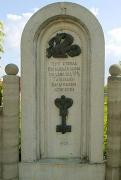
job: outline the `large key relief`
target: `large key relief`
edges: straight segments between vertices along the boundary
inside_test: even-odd
[[[59,109],[59,114],[61,117],[61,125],[57,125],[56,128],[56,132],[62,132],[60,133],[65,134],[67,132],[71,132],[71,125],[67,125],[66,123],[66,119],[68,115],[68,110],[73,104],[73,100],[71,98],[67,98],[63,95],[62,94],[61,98],[56,98],[55,100],[55,104]]]

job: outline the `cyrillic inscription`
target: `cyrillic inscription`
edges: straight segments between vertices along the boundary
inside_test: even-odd
[[[49,81],[51,88],[52,88],[57,92],[65,92],[69,91],[70,92],[74,92],[76,87],[77,87],[78,83],[80,79],[81,74],[79,73],[81,72],[80,61],[76,60],[67,61],[56,61],[50,60],[49,62],[48,60],[47,72],[48,70]]]

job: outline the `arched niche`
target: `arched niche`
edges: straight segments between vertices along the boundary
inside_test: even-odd
[[[103,161],[103,91],[104,69],[104,41],[102,29],[99,23],[92,13],[83,7],[72,3],[54,3],[56,4],[49,5],[35,13],[30,19],[26,25],[22,35],[21,49],[22,67],[22,81],[21,79],[22,87],[22,157],[23,161],[30,161],[39,160],[45,158],[75,158],[95,162]],[[62,34],[63,32],[72,36],[74,40],[73,43],[79,46],[82,52],[77,56],[64,58],[50,56],[50,58],[47,57],[47,48],[49,48],[49,41],[58,34]],[[61,118],[59,115],[59,110],[55,105],[55,99],[60,97],[63,95],[73,100],[73,105],[68,109],[67,124],[71,126],[71,131],[64,134],[60,132],[56,132],[56,126],[61,123]],[[62,74],[58,75],[61,71],[68,74],[62,76]],[[69,80],[68,76],[74,79]]]

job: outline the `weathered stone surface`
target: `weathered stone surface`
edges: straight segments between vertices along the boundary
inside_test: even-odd
[[[18,145],[19,145],[19,133],[18,129],[6,130],[4,129],[3,133],[2,134],[3,142],[3,146],[4,148],[8,147],[12,148],[10,147],[14,147]]]
[[[15,116],[4,116],[4,120],[2,124],[2,128],[5,130],[9,130],[18,129],[19,127],[19,121],[16,121],[16,120],[18,116],[17,115]]]
[[[18,67],[14,64],[9,64],[5,67],[5,71],[7,75],[17,75],[17,74],[19,71]]]
[[[32,161],[40,158],[40,153],[42,157],[63,157],[75,157],[88,158],[93,162],[102,161],[103,159],[102,147],[103,137],[103,102],[104,56],[104,44],[103,33],[99,23],[93,15],[87,10],[81,6],[71,3],[56,3],[46,7],[46,8],[38,11],[30,20],[25,27],[22,38],[22,84],[22,159],[25,161]],[[62,31],[66,32],[74,36],[74,43],[79,45],[82,49],[82,51],[80,55],[76,57],[60,58],[54,58],[52,57],[48,59],[46,56],[46,50],[49,41],[56,33]],[[61,121],[58,110],[54,103],[55,98],[60,97],[62,94],[72,98],[74,102],[73,106],[69,110],[67,124],[72,126],[72,132],[68,133],[63,136],[59,133],[56,132],[56,127]],[[68,73],[68,75],[62,76],[58,74],[65,68],[69,70],[63,70],[63,74]],[[33,42],[35,42],[37,49],[33,50]],[[73,74],[71,78],[74,80],[69,80],[69,74]],[[47,19],[51,17],[53,18],[49,21]],[[57,70],[58,67],[62,70]],[[56,19],[57,15],[59,19]],[[43,35],[42,32],[46,32]],[[26,59],[30,59],[27,62]],[[28,129],[26,132],[26,126]],[[58,80],[54,77],[59,78]]]
[[[20,163],[19,166],[20,171],[19,174],[19,180],[41,180],[48,180],[52,179],[59,180],[66,179],[73,180],[77,180],[81,179],[86,180],[104,180],[105,178],[105,165],[103,164],[82,164],[73,162],[69,163],[63,162],[64,163],[57,162],[59,163],[50,162],[49,164],[49,161],[45,160],[47,162],[27,163]]]
[[[13,180],[14,178],[18,178],[18,171],[19,153],[19,108],[20,104],[19,103],[19,91],[20,87],[19,83],[20,79],[18,76],[14,76],[16,75],[18,71],[17,67],[12,65],[13,66],[9,65],[6,68],[6,73],[8,74],[10,74],[3,77],[3,111],[2,130],[2,165],[2,178],[5,180]]]
[[[109,69],[109,73],[112,75],[110,76],[117,76],[121,75],[121,65],[116,64],[112,65]]]
[[[103,163],[103,153],[102,149],[103,143],[103,91],[104,69],[104,39],[102,29],[99,23],[93,15],[85,8],[76,4],[70,3],[55,3],[40,10],[30,19],[25,27],[22,37],[21,47],[22,57],[22,78],[21,82],[22,92],[22,162],[26,162],[28,163],[28,167],[31,166],[30,162],[40,160],[41,164],[42,159],[46,158],[50,167],[46,169],[46,175],[43,174],[42,179],[48,180],[49,179],[64,178],[66,169],[68,172],[67,178],[74,179],[88,179],[90,176],[92,179],[97,178],[101,180],[104,180],[104,165],[101,171],[102,164],[99,165],[100,176],[99,173],[92,173],[92,166],[87,163]],[[23,163],[20,167],[20,176],[23,180],[28,178],[38,180],[44,171],[43,166],[34,164],[31,170],[31,174],[27,174]],[[59,109],[55,104],[55,99],[61,98],[63,95],[67,98],[71,98],[73,100],[73,104],[67,111],[67,107],[63,102],[63,107]],[[71,132],[62,133],[57,131],[57,125],[62,125],[62,117],[71,128]],[[58,165],[57,175],[51,164],[48,159],[62,159],[65,159],[63,165]],[[70,167],[70,166],[64,169],[67,159],[74,159],[74,171]],[[75,47],[80,47],[81,51],[78,55],[74,56],[70,49]],[[85,172],[78,164],[76,160],[77,159],[81,162],[85,162]],[[63,39],[58,38],[59,35],[64,33],[70,37],[68,41],[65,35]],[[52,168],[53,175],[50,175],[50,169]],[[93,171],[96,172],[96,166]],[[73,42],[72,42],[71,37],[73,37]]]
[[[17,145],[16,147],[14,147],[4,148],[4,152],[2,154],[2,162],[3,164],[8,163],[8,164],[13,163],[15,163],[19,161],[19,150]]]
[[[106,172],[106,180],[120,180],[121,178],[121,168],[116,168],[108,167],[108,170]]]
[[[4,164],[2,168],[4,169],[2,169],[3,173],[3,179],[8,180],[13,179],[17,177],[18,177],[18,164],[16,163],[14,164]]]
[[[0,110],[0,179],[2,175],[2,124],[3,118],[2,114],[3,110],[3,107],[1,105]]]
[[[109,70],[111,75],[108,79],[108,127],[107,136],[108,134],[107,141],[107,163],[106,176],[106,180],[119,180],[121,177],[120,169],[121,165],[121,78],[120,73],[121,75],[121,69],[120,65],[112,65]]]

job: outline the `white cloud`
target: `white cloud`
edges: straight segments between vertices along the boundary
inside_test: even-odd
[[[3,62],[2,66],[0,65],[0,76],[4,74],[4,71],[1,70],[1,67],[3,67],[7,64],[10,63],[15,63],[19,68],[20,70],[20,42],[23,29],[28,20],[33,14],[34,13],[39,9],[37,8],[35,8],[29,12],[24,12],[20,14],[16,14],[10,13],[6,15],[6,19],[4,23],[5,38],[4,47],[4,52],[2,56],[2,61],[0,62]]]
[[[106,59],[105,64],[105,68],[106,78],[107,80],[107,76],[109,75],[108,71],[109,73],[109,67],[113,64],[118,64],[121,60],[121,27],[117,28],[115,28],[106,32],[105,35],[105,46],[106,56],[105,61]]]
[[[95,7],[91,7],[93,8],[90,8],[90,11],[96,16],[98,16],[99,12],[99,9]]]
[[[5,35],[6,33],[5,40],[5,44],[6,44],[8,48],[13,49],[13,48],[16,49],[17,52],[20,47],[20,41],[22,32],[24,27],[28,20],[33,14],[33,13],[39,9],[35,8],[30,12],[22,13],[21,15],[13,14],[7,14],[7,19],[5,25]]]
[[[27,19],[31,17],[32,16],[34,12],[30,13],[32,12],[26,12],[28,13],[24,13],[22,14],[23,18],[27,18]]]
[[[107,55],[111,55],[115,58],[121,59],[121,27],[117,28],[111,30],[106,33],[106,51]]]
[[[7,19],[14,21],[21,20],[22,17],[18,15],[14,14],[7,14]]]
[[[24,27],[28,20],[33,14],[34,13],[38,10],[38,8],[34,8],[31,12],[27,12],[17,15],[19,14],[11,14],[13,13],[7,14],[7,19],[5,25],[5,35],[6,33],[5,39],[5,43],[7,46],[7,48],[12,49],[16,49],[17,52],[19,48],[20,50],[20,41],[22,32]],[[93,14],[98,15],[99,9],[94,7],[93,7],[89,10],[91,10]]]

